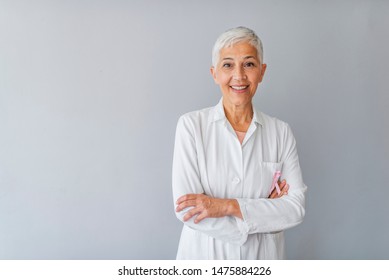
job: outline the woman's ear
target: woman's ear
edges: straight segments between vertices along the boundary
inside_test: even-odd
[[[267,66],[267,64],[262,64],[261,67],[261,71],[260,76],[259,83],[261,83],[263,79]]]
[[[216,70],[214,66],[211,66],[210,71],[211,74],[215,82],[216,83],[217,83],[216,78]]]

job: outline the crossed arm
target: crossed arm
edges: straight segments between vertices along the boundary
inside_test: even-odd
[[[193,217],[195,225],[204,219],[209,218],[218,218],[226,216],[233,216],[238,218],[243,219],[243,218],[238,201],[235,199],[225,199],[215,198],[208,196],[204,194],[187,194],[180,197],[176,202],[177,206],[176,208],[176,212],[180,212],[188,207],[194,207],[187,212],[183,218],[184,223]],[[272,199],[287,195],[289,187],[285,180],[279,182],[281,192],[278,194],[275,188],[268,198]]]
[[[252,233],[280,231],[295,226],[301,222],[305,214],[304,205],[306,187],[303,183],[294,139],[288,127],[285,133],[284,157],[279,160],[283,162],[283,176],[287,181],[279,182],[281,191],[278,195],[274,190],[268,198],[244,198],[224,199],[205,195],[200,178],[200,172],[198,168],[195,136],[195,130],[199,129],[187,118],[180,118],[177,127],[172,176],[174,204],[177,218],[183,222],[191,229],[197,230],[214,238],[241,245],[247,240],[247,236]]]

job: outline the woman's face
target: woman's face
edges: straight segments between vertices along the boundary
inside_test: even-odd
[[[220,50],[218,63],[215,67],[211,67],[211,73],[215,81],[215,83],[219,85],[223,94],[223,100],[226,105],[239,106],[251,105],[251,101],[255,93],[259,83],[262,81],[266,68],[266,64],[261,64],[257,54],[256,48],[247,42],[243,42]]]

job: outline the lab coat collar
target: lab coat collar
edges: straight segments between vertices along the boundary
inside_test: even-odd
[[[223,104],[223,98],[221,98],[217,105],[213,108],[213,117],[210,118],[210,121],[213,122],[222,121],[222,119],[225,123],[227,120],[227,119],[225,115]],[[255,109],[255,107],[253,107],[253,113],[254,111],[253,118],[253,122],[256,124],[260,124],[262,127],[264,123],[263,118],[261,112]]]

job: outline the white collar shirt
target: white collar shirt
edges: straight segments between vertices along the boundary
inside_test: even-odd
[[[253,119],[241,144],[225,115],[222,100],[216,106],[188,113],[180,117],[177,126],[173,160],[172,181],[174,202],[182,195],[193,193],[203,193],[212,197],[237,199],[243,219],[231,216],[219,218],[207,218],[195,225],[194,218],[184,222],[176,259],[285,259],[284,240],[284,230],[301,223],[305,214],[305,195],[306,187],[303,181],[296,148],[296,141],[288,124],[254,109]],[[288,194],[276,199],[268,199],[273,177],[276,171],[282,171],[281,179],[286,179],[289,186]],[[190,207],[176,214],[179,220],[183,222],[183,217]]]

